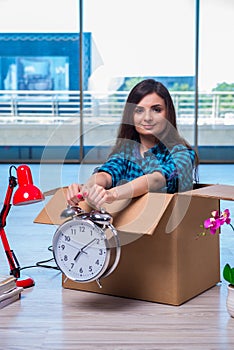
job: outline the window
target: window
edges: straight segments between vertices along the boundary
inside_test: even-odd
[[[131,0],[110,1],[106,0],[85,0],[84,5],[84,32],[92,32],[92,46],[93,50],[92,73],[89,79],[90,100],[92,104],[92,114],[87,114],[84,107],[84,144],[87,149],[86,160],[89,161],[105,157],[109,148],[113,145],[127,94],[136,82],[147,77],[153,77],[164,83],[172,93],[178,112],[178,121],[179,127],[184,136],[193,144],[194,139],[193,135],[194,123],[194,33],[195,29],[194,18],[194,1],[181,0],[175,1],[146,0],[144,4]]]
[[[234,160],[234,82],[234,73],[233,69],[234,53],[234,49],[232,44],[234,33],[233,19],[234,13],[234,3],[230,0],[224,1],[216,0],[201,1],[200,12],[200,42],[199,85],[199,107],[198,130],[198,142],[203,160],[216,162],[214,161],[230,162]]]
[[[234,6],[232,0],[164,0],[145,0],[144,5],[134,0],[68,0],[64,2],[42,0],[36,3],[29,0],[11,0],[11,2],[0,2],[0,161],[83,162],[104,162],[114,142],[128,92],[138,81],[148,77],[153,77],[166,85],[173,97],[177,113],[178,127],[182,135],[194,146],[198,147],[201,161],[222,162],[234,162],[234,79],[232,66],[234,51],[232,46]],[[5,13],[11,13],[10,19]]]

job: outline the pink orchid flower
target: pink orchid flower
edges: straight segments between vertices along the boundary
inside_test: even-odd
[[[215,234],[217,229],[222,225],[225,223],[231,225],[230,211],[227,209],[224,210],[224,211],[219,214],[220,213],[216,210],[211,212],[212,217],[204,221],[204,228],[209,229],[211,234]]]
[[[230,211],[227,209],[226,209],[221,213],[220,218],[220,219],[223,223],[230,224],[231,220],[230,215]]]
[[[215,234],[217,229],[221,226],[221,223],[219,219],[217,218],[216,220],[213,216],[212,218],[206,219],[204,222],[204,228],[209,229],[211,234]]]
[[[223,212],[219,213],[219,211],[215,210],[211,212],[211,217],[205,220],[201,226],[202,228],[203,226],[204,231],[198,234],[198,236],[205,236],[207,232],[208,229],[211,235],[212,234],[214,235],[219,228],[226,223],[227,224],[231,227],[234,232],[234,225],[231,224],[231,220],[230,213],[229,209],[225,209]]]

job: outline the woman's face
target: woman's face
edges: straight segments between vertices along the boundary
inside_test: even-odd
[[[139,134],[141,139],[154,136],[156,139],[164,131],[167,122],[166,117],[166,108],[164,100],[160,96],[155,93],[151,93],[153,94],[146,95],[136,106],[133,119],[134,121],[134,125],[136,130]]]

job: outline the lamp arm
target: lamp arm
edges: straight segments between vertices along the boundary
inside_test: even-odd
[[[6,218],[10,210],[11,206],[11,200],[14,187],[18,186],[17,185],[17,181],[15,177],[14,176],[10,176],[9,178],[9,182],[5,198],[4,202],[0,215],[0,227],[5,227],[6,225]]]
[[[5,231],[3,227],[0,227],[0,234],[1,238],[4,248],[7,258],[10,268],[10,274],[17,278],[21,277],[20,276],[20,266],[18,261],[13,251],[14,250],[11,250],[9,243],[7,239]]]
[[[15,177],[10,175],[9,179],[9,183],[6,194],[3,206],[0,215],[0,235],[8,261],[10,268],[11,273],[14,277],[19,278],[20,276],[20,267],[17,259],[13,251],[10,247],[4,228],[6,225],[6,219],[11,207],[11,199],[14,187],[18,186],[17,185],[17,182]]]

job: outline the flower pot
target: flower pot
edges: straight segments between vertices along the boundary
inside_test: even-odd
[[[233,316],[234,318],[234,286],[229,284],[228,287],[228,292],[226,304],[227,306],[227,310],[232,318]]]

